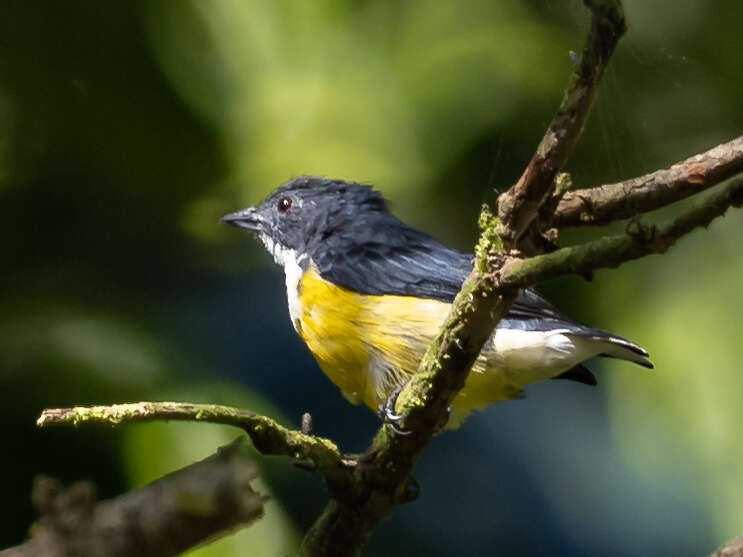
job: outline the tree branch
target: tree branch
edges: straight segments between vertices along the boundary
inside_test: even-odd
[[[432,437],[448,420],[450,403],[464,385],[469,370],[497,321],[506,313],[516,294],[515,288],[495,292],[495,281],[491,275],[475,270],[466,281],[454,302],[449,316],[421,362],[419,369],[400,394],[396,410],[405,416],[403,425],[411,434],[403,436],[397,435],[383,425],[370,446],[361,457],[354,471],[355,487],[354,491],[332,492],[329,504],[307,534],[300,551],[300,556],[336,556],[349,555],[360,545],[371,530],[392,511],[395,505],[408,502],[417,495],[409,482],[411,472],[420,454]]]
[[[516,184],[499,198],[500,235],[506,250],[521,248],[528,254],[536,251],[526,242],[519,243],[527,229],[534,221],[541,206],[554,189],[554,179],[571,155],[580,136],[589,113],[603,72],[619,40],[627,29],[620,0],[584,0],[585,5],[591,10],[591,26],[581,59],[572,77],[561,104],[546,131],[535,153]]]
[[[101,424],[114,426],[131,422],[144,422],[168,420],[197,421],[234,426],[243,429],[250,437],[254,445],[261,453],[269,455],[284,455],[299,459],[309,459],[325,472],[337,472],[352,466],[353,462],[343,457],[338,448],[331,440],[286,428],[270,418],[250,411],[222,405],[173,402],[140,402],[103,406],[45,409],[37,420],[37,426],[44,427],[59,425]]]
[[[470,369],[499,320],[506,314],[517,293],[517,288],[501,284],[499,267],[505,260],[504,251],[513,248],[534,219],[542,203],[552,191],[554,178],[569,156],[581,132],[603,70],[625,27],[620,0],[584,0],[591,13],[591,25],[581,61],[573,77],[560,107],[530,163],[517,184],[500,198],[500,224],[485,207],[480,217],[481,233],[477,248],[474,269],[453,302],[449,315],[421,361],[417,372],[401,392],[395,410],[404,416],[404,425],[411,433],[405,436],[394,435],[386,426],[381,428],[354,470],[353,490],[332,491],[329,504],[305,537],[300,552],[302,556],[342,556],[351,554],[363,541],[371,530],[399,504],[410,500],[410,474],[420,454],[432,437],[448,420],[451,402],[464,385]]]
[[[518,289],[548,278],[571,273],[581,274],[602,267],[615,267],[623,262],[653,253],[664,253],[682,236],[724,214],[729,207],[743,207],[743,180],[736,180],[695,207],[686,211],[673,221],[657,226],[645,226],[634,220],[623,235],[607,238],[525,259],[506,256],[497,246],[497,236],[493,232],[496,221],[485,209],[480,223],[484,230],[478,245],[475,268],[455,300],[449,317],[424,357],[417,373],[401,393],[396,410],[405,416],[404,424],[411,434],[399,437],[384,427],[378,433],[372,445],[360,459],[354,473],[356,480],[353,492],[331,492],[332,499],[321,516],[306,535],[300,555],[342,555],[359,545],[370,530],[389,513],[393,506],[410,500],[408,477],[419,454],[448,417],[448,406],[461,388],[474,358],[497,322],[507,311]],[[488,268],[500,269],[489,273]]]
[[[714,219],[723,215],[731,207],[740,208],[743,204],[743,179],[736,179],[719,191],[709,196],[697,206],[687,210],[675,219],[664,224],[647,226],[636,220],[630,222],[625,234],[597,239],[580,245],[562,248],[554,252],[525,259],[511,258],[502,268],[502,283],[513,286],[530,286],[540,281],[568,274],[582,274],[604,267],[616,267],[625,262],[655,253],[664,253],[680,238],[699,227],[707,227]]]
[[[124,495],[95,503],[95,487],[90,482],[80,482],[64,490],[58,481],[48,478],[35,479],[32,499],[41,517],[32,531],[32,537],[21,545],[0,552],[1,557],[129,557],[166,557],[178,555],[202,541],[247,525],[263,516],[264,497],[255,491],[249,483],[257,477],[257,468],[241,454],[240,444],[236,442],[218,450],[216,454]]]
[[[560,200],[552,220],[553,225],[559,227],[594,225],[602,225],[660,208],[703,191],[743,171],[743,136],[734,139],[661,170],[621,182],[568,192]]]

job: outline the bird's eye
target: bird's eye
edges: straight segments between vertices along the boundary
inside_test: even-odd
[[[292,205],[292,199],[288,197],[282,197],[278,202],[278,210],[280,213],[284,213],[290,209]]]

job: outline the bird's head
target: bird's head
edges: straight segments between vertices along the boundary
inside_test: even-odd
[[[221,221],[253,232],[280,265],[285,265],[290,254],[294,260],[330,242],[336,237],[354,233],[357,227],[365,222],[389,215],[384,198],[369,186],[344,181],[308,176],[300,176],[289,181],[272,192],[259,204],[223,216]]]

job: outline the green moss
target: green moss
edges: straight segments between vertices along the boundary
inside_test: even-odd
[[[478,220],[478,225],[480,232],[480,236],[475,247],[475,267],[478,272],[487,272],[487,263],[489,255],[503,251],[503,244],[496,232],[499,220],[487,204],[483,204]]]

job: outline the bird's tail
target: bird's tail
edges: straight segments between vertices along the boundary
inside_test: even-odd
[[[604,357],[617,358],[633,362],[650,369],[654,368],[647,351],[635,343],[626,339],[601,330],[593,330],[591,334],[581,335],[595,343],[600,343],[597,347],[600,351],[597,356]]]

